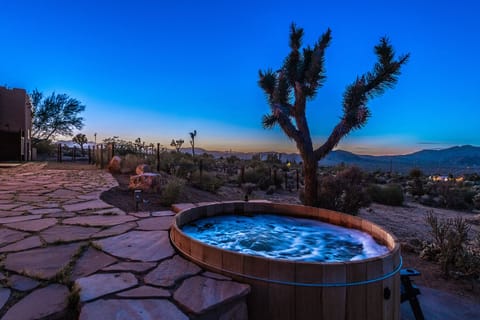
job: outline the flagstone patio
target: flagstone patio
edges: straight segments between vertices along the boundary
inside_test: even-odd
[[[98,170],[50,170],[40,163],[30,163],[21,166],[0,170],[0,315],[4,319],[92,319],[187,319],[208,318],[243,319],[247,317],[247,308],[245,298],[250,289],[248,285],[237,283],[223,276],[208,272],[179,256],[170,244],[168,232],[175,213],[170,211],[126,213],[100,200],[100,193],[117,185],[115,179],[108,173]]]

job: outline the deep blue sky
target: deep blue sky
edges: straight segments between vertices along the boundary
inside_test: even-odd
[[[0,85],[25,88],[28,92],[36,88],[45,93],[66,93],[86,104],[84,133],[93,141],[93,132],[98,132],[97,141],[113,136],[132,140],[139,137],[147,141],[168,145],[172,138],[183,138],[187,144],[189,131],[198,130],[197,145],[208,149],[261,150],[295,151],[295,147],[278,128],[269,131],[261,129],[261,116],[270,111],[265,98],[257,83],[259,69],[278,68],[288,52],[289,25],[293,21],[305,29],[304,44],[312,44],[329,26],[332,30],[333,40],[326,54],[327,82],[307,108],[313,140],[321,144],[341,116],[341,102],[344,89],[358,75],[370,70],[375,60],[373,47],[382,35],[388,35],[398,54],[411,52],[411,59],[405,67],[396,87],[370,103],[372,115],[366,127],[350,134],[338,147],[361,153],[380,154],[403,153],[425,148],[434,148],[465,144],[480,145],[480,21],[478,17],[480,6],[476,0],[438,1],[431,0],[379,1],[368,0],[360,1],[181,1],[104,1],[0,0],[0,28],[1,32],[0,63]]]

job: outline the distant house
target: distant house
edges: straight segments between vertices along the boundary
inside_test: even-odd
[[[32,159],[31,152],[32,110],[32,106],[30,98],[24,89],[9,89],[5,87],[0,87],[0,161],[28,161]]]

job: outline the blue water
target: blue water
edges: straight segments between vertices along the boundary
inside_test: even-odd
[[[354,261],[383,255],[389,251],[387,247],[379,244],[368,234],[362,231],[347,228],[314,220],[267,214],[256,214],[251,216],[239,215],[223,215],[200,219],[181,227],[184,233],[204,243],[224,249],[269,258],[302,261],[331,262]]]

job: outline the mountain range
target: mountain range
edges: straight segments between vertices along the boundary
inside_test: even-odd
[[[335,150],[331,152],[323,159],[319,163],[320,166],[335,166],[343,163],[347,165],[354,165],[368,171],[390,171],[405,174],[416,168],[420,169],[425,174],[437,174],[441,175],[473,173],[480,173],[480,147],[468,145],[464,145],[444,149],[434,150],[423,150],[409,154],[403,155],[381,156],[363,155],[359,155],[343,150]],[[246,152],[241,152],[207,151],[198,147],[195,150],[198,155],[207,152],[217,158],[220,157],[236,156],[241,159],[251,159],[252,155],[260,154],[261,158],[265,159],[268,154],[276,153],[278,152],[262,152],[258,153]],[[293,153],[278,153],[282,161],[290,161],[301,162],[302,160],[299,154]],[[181,152],[186,152],[191,153],[190,148],[183,148]]]
[[[444,175],[453,174],[480,173],[480,147],[469,145],[457,146],[444,149],[429,149],[423,150],[409,154],[401,155],[382,156],[362,155],[355,154],[344,150],[335,150],[331,152],[323,159],[319,163],[320,166],[335,166],[341,164],[354,165],[368,171],[390,171],[405,174],[409,173],[412,169],[417,168],[421,170],[424,174],[433,174]],[[200,154],[207,153],[212,155],[216,158],[234,156],[246,160],[250,159],[255,155],[260,155],[261,159],[266,159],[268,154],[278,154],[283,162],[301,162],[302,160],[299,154],[295,153],[261,152],[214,151],[207,150],[200,148],[195,148],[196,154]],[[59,141],[58,143],[66,144],[71,147],[74,144],[70,141]],[[191,153],[191,148],[183,148],[179,151],[186,153]],[[90,141],[89,144],[94,145]]]

